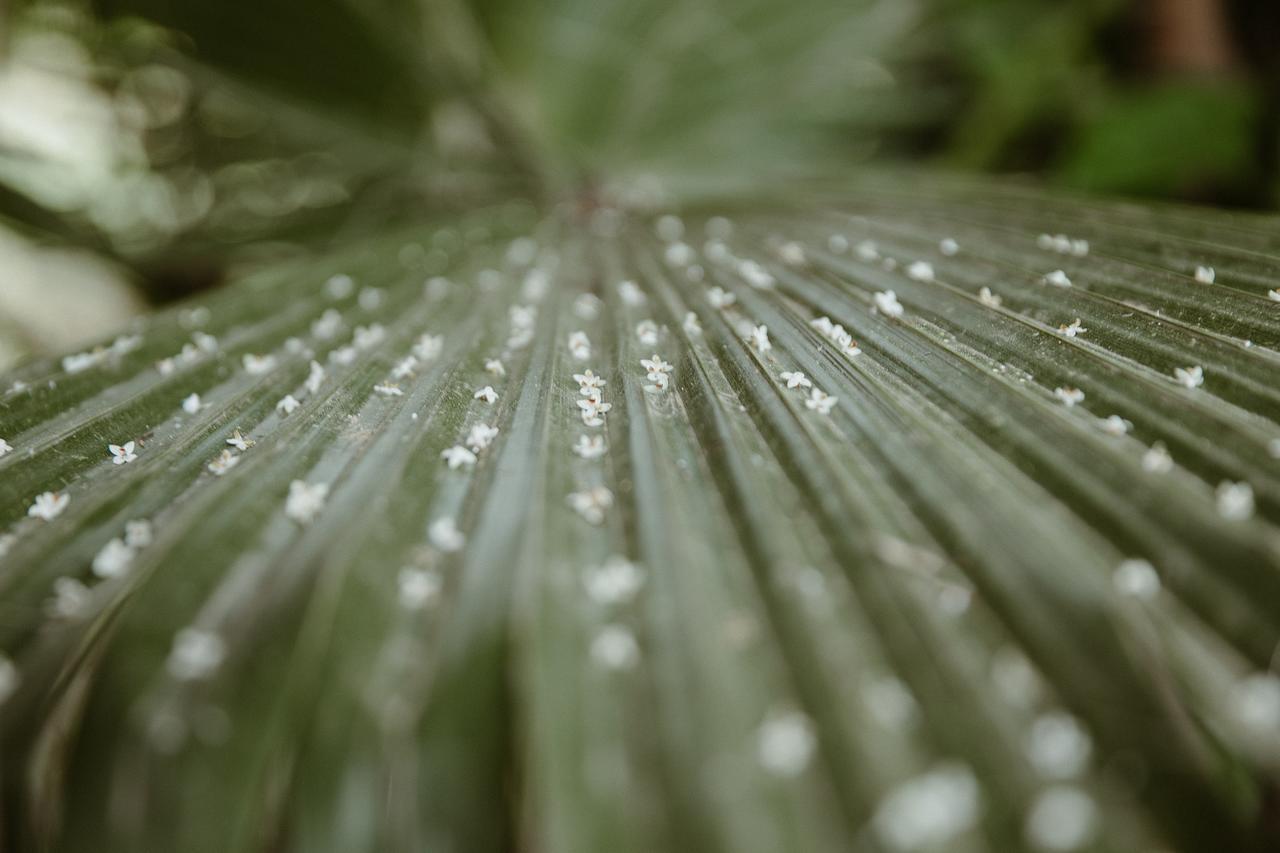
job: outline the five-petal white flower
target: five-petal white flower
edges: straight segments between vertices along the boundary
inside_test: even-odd
[[[585,459],[594,459],[603,456],[607,450],[603,435],[589,436],[581,433],[573,449],[576,454]]]
[[[69,494],[54,492],[46,492],[37,496],[34,502],[28,509],[27,516],[39,518],[45,521],[51,521],[63,512],[69,504]]]
[[[799,387],[809,388],[812,387],[812,382],[807,378],[803,372],[797,371],[782,371],[780,377],[786,384],[787,388],[791,389]]]
[[[450,470],[472,465],[476,462],[476,454],[462,445],[455,445],[441,452],[441,458],[445,459]]]
[[[127,441],[123,445],[109,444],[108,449],[112,457],[112,463],[116,465],[126,464],[137,459],[135,451],[136,445],[134,441]]]

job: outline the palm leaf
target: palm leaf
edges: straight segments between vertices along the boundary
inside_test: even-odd
[[[1035,189],[906,174],[836,186],[791,186],[787,205],[740,197],[656,219],[603,209],[528,217],[528,207],[498,206],[250,274],[203,301],[159,314],[79,359],[30,363],[4,381],[0,506],[6,699],[2,725],[7,840],[14,849],[679,849],[722,850],[1179,848],[1261,850],[1273,843],[1280,682],[1270,671],[1280,625],[1276,299],[1269,295],[1280,259],[1274,219],[1046,196]],[[585,425],[577,375],[589,367],[604,380],[602,426]],[[70,498],[52,521],[26,515],[45,490]],[[472,436],[476,461],[451,468],[441,454]],[[135,460],[115,465],[106,445],[136,441]],[[110,546],[143,518],[153,535]],[[574,453],[580,435],[602,440],[600,455]],[[656,354],[671,366],[664,379],[640,362]],[[235,430],[256,442],[242,451],[226,445]],[[498,428],[489,443],[471,434],[480,423]],[[328,487],[311,507],[302,483]]]

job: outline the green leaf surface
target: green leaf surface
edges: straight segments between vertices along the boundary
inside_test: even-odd
[[[86,851],[685,850],[1272,850],[1280,749],[1280,532],[1280,231],[1274,218],[1102,202],[929,175],[887,174],[846,184],[788,186],[785,204],[738,196],[657,219],[584,204],[551,209],[530,228],[514,204],[410,226],[340,251],[257,268],[208,298],[155,315],[81,356],[28,363],[0,382],[0,630],[0,729],[5,849]],[[27,512],[43,491],[69,498],[49,521]],[[108,446],[132,441],[136,458],[116,465]]]

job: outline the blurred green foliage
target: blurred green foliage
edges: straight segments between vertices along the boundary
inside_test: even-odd
[[[8,12],[0,100],[16,121],[0,122],[0,219],[42,241],[88,247],[131,270],[153,299],[173,298],[214,283],[253,245],[251,257],[370,232],[393,220],[512,195],[601,193],[643,204],[657,193],[707,194],[733,181],[842,172],[871,158],[916,160],[956,170],[1031,173],[1058,185],[1094,191],[1270,207],[1280,193],[1276,61],[1264,45],[1280,28],[1261,0],[1222,0],[1235,56],[1222,74],[1168,74],[1151,63],[1153,0],[692,0],[288,0],[193,3],[176,0],[36,0]],[[54,111],[49,92],[79,107]],[[45,136],[10,138],[26,124]]]
[[[1246,192],[1258,166],[1251,161],[1253,138],[1260,119],[1258,97],[1247,87],[1235,81],[1189,81],[1102,92],[1087,124],[1073,131],[1054,170],[1055,177],[1072,186],[1092,190],[1159,196],[1195,197],[1210,192]]]

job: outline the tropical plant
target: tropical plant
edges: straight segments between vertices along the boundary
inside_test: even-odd
[[[137,243],[72,212],[43,218],[42,233],[92,239],[131,263],[211,255],[232,270],[224,287],[154,314],[83,352],[28,362],[0,382],[0,772],[4,849],[88,851],[443,850],[1270,850],[1279,843],[1280,621],[1280,235],[1275,217],[1054,195],[1031,185],[881,166],[851,168],[874,144],[870,128],[913,111],[878,94],[886,56],[911,64],[909,4],[802,2],[356,2],[178,4],[134,0],[101,4],[160,24],[100,23],[149,68],[179,68],[200,99],[236,95],[245,145],[209,143],[207,122],[178,132],[218,190],[205,215]],[[238,207],[274,169],[305,161],[337,192],[318,218],[303,203]]]

